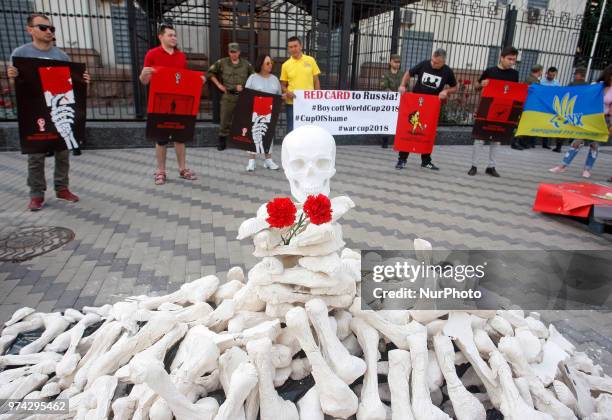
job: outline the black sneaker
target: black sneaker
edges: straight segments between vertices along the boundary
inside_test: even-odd
[[[557,153],[561,153],[561,151],[562,151],[560,147],[559,148],[555,147],[556,148],[552,149],[552,151]]]
[[[477,167],[473,166],[472,166],[470,170],[468,171],[468,175],[472,176],[476,175],[477,171]]]
[[[498,173],[494,167],[487,167],[485,173],[494,177],[500,177],[499,173]]]
[[[511,147],[512,149],[517,150],[524,150],[524,147],[520,145],[514,144],[512,144]]]
[[[222,151],[226,149],[226,141],[225,137],[219,137],[218,142],[217,149],[218,151]]]
[[[395,164],[395,169],[396,169],[400,170],[405,168],[407,162],[406,160],[398,159],[398,161],[396,165]]]
[[[82,154],[82,152],[80,148],[74,148],[76,149],[72,149],[72,153],[74,156],[78,156]]]
[[[421,167],[430,169],[431,170],[439,170],[439,167],[438,167],[431,162],[424,164],[422,162]]]
[[[541,146],[545,149],[551,149],[550,146],[546,145]]]

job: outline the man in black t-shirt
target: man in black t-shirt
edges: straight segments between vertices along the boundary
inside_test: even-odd
[[[446,51],[442,49],[438,49],[433,52],[431,59],[423,61],[405,72],[398,91],[402,94],[406,92],[406,85],[411,77],[416,76],[417,80],[412,92],[421,94],[436,95],[442,100],[447,99],[448,95],[455,92],[458,88],[455,76],[451,68],[445,64],[446,60]],[[422,167],[434,170],[440,169],[432,163],[431,154],[421,154]],[[404,169],[409,152],[399,152],[398,161],[396,165],[396,169]]]
[[[475,88],[479,90],[488,85],[490,79],[517,82],[519,81],[519,72],[511,67],[515,65],[518,54],[518,50],[510,45],[502,49],[499,63],[494,67],[489,68],[484,71],[478,80],[479,84]],[[500,177],[499,173],[495,170],[496,162],[495,157],[497,153],[497,149],[501,142],[490,141],[489,164],[484,172],[494,177]],[[474,139],[474,143],[472,157],[472,166],[468,173],[471,176],[476,175],[477,171],[478,157],[479,152],[484,144],[483,140]]]

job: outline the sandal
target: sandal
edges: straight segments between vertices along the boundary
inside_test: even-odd
[[[164,171],[158,171],[154,174],[155,176],[155,185],[162,185],[166,183],[166,172]]]
[[[196,180],[197,178],[193,172],[189,169],[186,168],[186,169],[180,171],[179,174],[180,177],[187,180]]]

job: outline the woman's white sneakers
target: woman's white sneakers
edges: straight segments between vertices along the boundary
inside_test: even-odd
[[[280,168],[271,158],[267,158],[264,162],[264,167],[271,170],[279,170]],[[249,159],[248,163],[245,170],[250,172],[255,171],[256,166],[256,162],[255,159]]]
[[[256,167],[256,163],[255,159],[249,159],[248,163],[246,167],[246,171],[254,171]]]
[[[271,170],[279,170],[280,168],[271,158],[267,158],[264,162],[264,167]]]

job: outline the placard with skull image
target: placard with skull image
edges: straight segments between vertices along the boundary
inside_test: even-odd
[[[336,172],[335,168],[336,146],[333,136],[324,129],[313,125],[305,125],[297,128],[285,136],[282,146],[282,164],[286,176],[289,181],[292,195],[297,202],[303,203],[309,195],[321,194],[329,196],[330,192],[330,180]]]
[[[25,154],[50,152],[79,149],[84,140],[85,134],[86,106],[86,85],[82,77],[85,70],[85,64],[33,58],[15,57],[13,61],[19,72],[19,76],[16,80],[16,90],[21,147],[21,151]]]

